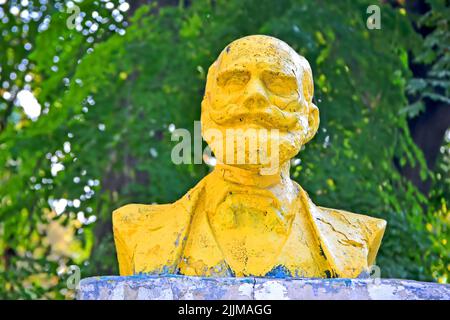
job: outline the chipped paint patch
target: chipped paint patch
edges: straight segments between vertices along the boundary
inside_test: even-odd
[[[247,296],[252,296],[254,287],[254,285],[249,283],[243,283],[245,284],[241,284],[238,288],[238,291],[240,295]]]
[[[394,300],[399,300],[400,296],[396,295],[397,288],[395,286],[389,285],[369,285],[368,288],[368,293],[372,301],[373,300],[379,300],[383,299]]]
[[[283,282],[277,281],[268,281],[264,283],[263,283],[261,287],[259,288],[255,288],[255,299],[258,300],[282,300],[289,299],[287,295],[287,290]]]

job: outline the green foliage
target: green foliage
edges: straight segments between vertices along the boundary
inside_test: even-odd
[[[433,186],[429,196],[427,218],[428,222],[426,225],[427,230],[430,234],[432,246],[428,249],[426,253],[431,266],[430,268],[433,278],[438,279],[439,282],[448,283],[450,279],[450,248],[449,244],[450,224],[449,198],[450,192],[450,129],[448,129],[445,136],[444,143],[440,149],[440,154],[435,171],[433,175]]]
[[[0,262],[0,297],[70,297],[65,285],[65,267],[71,264],[80,264],[82,276],[117,273],[111,226],[111,211],[126,203],[161,203],[175,201],[209,171],[205,165],[174,165],[169,157],[175,143],[170,140],[170,127],[193,129],[193,121],[198,120],[207,69],[227,43],[249,34],[269,34],[284,40],[310,61],[315,79],[315,99],[321,114],[321,130],[300,154],[291,174],[318,204],[381,217],[389,222],[378,261],[383,276],[427,280],[437,280],[434,268],[440,263],[439,278],[448,266],[448,252],[435,244],[449,238],[445,220],[438,227],[435,215],[424,214],[429,201],[398,173],[396,165],[421,165],[423,178],[429,175],[422,154],[412,141],[408,131],[405,92],[407,85],[420,91],[420,80],[409,82],[408,53],[418,40],[406,16],[386,5],[382,5],[382,30],[366,29],[366,9],[370,1],[255,0],[249,1],[212,1],[200,0],[187,7],[157,8],[143,5],[133,15],[124,35],[107,31],[106,25],[91,45],[82,33],[66,28],[67,12],[54,11],[49,29],[34,37],[35,46],[28,58],[33,62],[33,89],[39,101],[47,110],[35,121],[30,121],[17,106],[0,138],[0,250],[7,259]],[[99,7],[94,2],[84,1],[82,10],[89,16]],[[73,236],[64,248],[54,236],[65,232]],[[63,213],[57,212],[58,199],[69,200]],[[52,70],[54,56],[59,57],[58,70]],[[64,170],[51,174],[56,164],[64,165]],[[1,46],[11,43],[11,39],[1,39]],[[435,226],[430,233],[427,223]]]
[[[417,63],[431,66],[428,72],[421,78],[412,79],[408,84],[407,89],[408,93],[416,98],[416,102],[405,108],[412,116],[423,110],[422,99],[429,99],[442,103],[449,104],[450,88],[450,34],[449,30],[450,12],[450,8],[447,1],[443,0],[429,0],[428,2],[432,9],[417,19],[417,26],[431,30],[425,37],[420,46],[415,47],[416,53],[414,61]]]

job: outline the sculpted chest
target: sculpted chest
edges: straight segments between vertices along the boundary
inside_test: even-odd
[[[207,192],[205,197],[195,212],[180,266],[180,273],[190,275],[202,274],[243,276],[252,275],[262,276],[281,271],[289,275],[306,276],[324,276],[324,271],[327,267],[324,256],[320,254],[320,249],[301,203],[297,197],[290,202],[280,200],[267,190],[231,187],[222,185],[221,189],[226,191],[217,204],[218,194]]]
[[[374,261],[385,227],[385,221],[378,219],[343,211],[318,207],[313,204],[305,192],[298,186],[300,192],[286,215],[274,209],[281,208],[267,199],[248,197],[244,195],[235,195],[217,205],[213,201],[222,197],[211,197],[207,194],[218,194],[213,185],[207,193],[204,180],[177,202],[169,205],[128,205],[115,211],[113,216],[114,232],[121,274],[128,275],[144,273],[153,274],[175,273],[200,276],[243,276],[247,275],[262,276],[266,275],[304,277],[356,277],[366,270]],[[243,221],[251,222],[256,214],[264,214],[264,205],[269,205],[266,222],[254,224],[252,228],[247,226],[235,227]],[[236,199],[242,200],[245,196],[244,206],[232,206]],[[216,212],[216,216],[212,216],[207,213]],[[211,212],[211,207],[220,209]],[[242,243],[247,245],[243,250]],[[224,186],[216,186],[222,190]]]

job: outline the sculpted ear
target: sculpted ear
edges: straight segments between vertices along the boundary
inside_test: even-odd
[[[313,98],[314,90],[312,71],[308,62],[304,57],[300,57],[303,70],[302,79],[302,86],[304,97],[308,106],[308,129],[307,134],[305,138],[304,144],[311,140],[317,132],[319,125],[320,120],[319,117],[319,110],[317,106],[312,102]]]
[[[213,62],[208,69],[207,77],[206,82],[205,89],[207,90],[211,88],[216,80],[216,73],[218,64],[218,60],[217,60]]]
[[[308,129],[306,137],[304,143],[306,143],[312,139],[315,135],[318,129],[320,121],[319,112],[319,111],[318,107],[311,102],[309,104],[308,125]]]
[[[201,106],[202,106],[202,114],[204,110],[205,111],[206,111],[210,104],[210,93],[215,81],[216,75],[217,63],[217,59],[209,68],[208,70],[206,82],[205,87],[204,94]]]

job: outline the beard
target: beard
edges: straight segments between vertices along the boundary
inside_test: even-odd
[[[263,175],[269,175],[279,172],[279,168],[297,154],[301,147],[301,132],[297,131],[281,131],[277,129],[254,128],[245,126],[232,128],[215,126],[209,129],[204,124],[203,131],[203,135],[217,159],[217,163],[237,166],[243,169],[252,170],[258,170]],[[215,133],[211,136],[209,131]]]
[[[299,152],[307,133],[308,123],[308,116],[301,112],[291,112],[283,110],[274,105],[270,105],[262,109],[249,110],[236,104],[229,104],[223,107],[217,108],[212,107],[205,99],[202,106],[202,135],[214,153],[218,163],[237,166],[243,169],[258,170],[262,174],[274,174],[281,166],[292,158]]]

